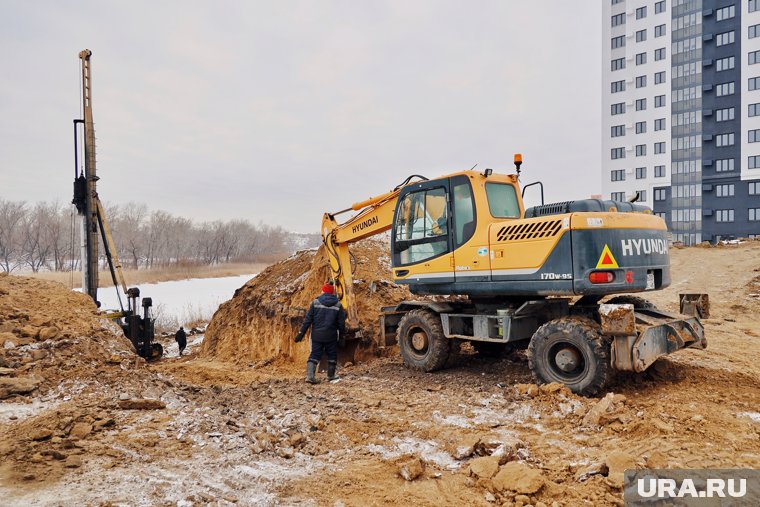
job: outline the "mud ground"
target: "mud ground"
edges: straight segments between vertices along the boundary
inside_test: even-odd
[[[0,498],[8,505],[536,505],[622,505],[622,469],[637,467],[710,468],[760,468],[760,243],[730,247],[673,250],[673,287],[646,296],[662,307],[675,311],[678,292],[709,292],[713,316],[705,321],[708,350],[683,351],[661,361],[643,375],[620,375],[606,396],[581,399],[557,385],[534,386],[522,351],[503,358],[481,358],[466,347],[450,368],[434,374],[418,374],[404,368],[397,354],[341,368],[341,381],[310,386],[302,382],[302,365],[284,360],[235,363],[200,356],[197,338],[185,358],[172,357],[151,365],[134,358],[101,328],[92,344],[85,325],[66,334],[60,314],[38,319],[39,330],[27,329],[33,340],[3,350],[2,376],[19,391],[0,401]],[[58,327],[58,336],[42,340],[41,328]],[[44,301],[26,314],[27,327]],[[4,333],[21,329],[6,318]],[[0,301],[15,294],[8,288]],[[17,380],[32,378],[33,387]]]

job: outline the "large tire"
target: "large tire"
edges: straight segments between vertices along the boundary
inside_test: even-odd
[[[625,295],[616,296],[605,302],[607,304],[632,304],[634,307],[634,309],[655,309],[656,307],[653,303],[643,298],[637,296]]]
[[[604,389],[613,372],[610,362],[610,344],[600,335],[600,326],[591,319],[574,316],[557,318],[541,326],[533,335],[528,350],[529,365],[535,379],[539,383],[559,382],[567,386],[572,392],[583,395],[594,396]]]
[[[401,355],[406,365],[413,370],[427,372],[435,371],[443,368],[450,354],[451,344],[443,333],[440,317],[431,311],[423,309],[419,309],[408,312],[399,323],[397,334]]]
[[[479,355],[485,357],[500,358],[505,356],[512,352],[514,348],[511,344],[505,343],[475,341],[471,341],[472,346]]]

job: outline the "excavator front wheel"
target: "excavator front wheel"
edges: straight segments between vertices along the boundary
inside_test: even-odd
[[[449,341],[443,334],[440,317],[431,311],[423,309],[418,309],[409,312],[400,320],[397,333],[401,356],[408,367],[418,371],[431,372],[443,368],[450,354],[451,345]]]
[[[574,316],[569,316],[553,320],[541,326],[533,335],[528,350],[529,366],[537,383],[562,383],[575,393],[583,395],[595,395],[605,389],[607,383],[612,374],[612,368],[610,364],[610,345],[600,334],[599,325],[591,319]]]

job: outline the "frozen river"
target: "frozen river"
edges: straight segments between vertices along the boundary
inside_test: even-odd
[[[252,278],[255,274],[217,278],[192,279],[139,285],[141,296],[153,298],[153,312],[158,324],[173,327],[198,320],[209,320],[220,304],[232,298],[234,292]],[[99,289],[98,294],[103,309],[119,309],[116,291],[113,287]],[[126,307],[126,297],[121,293],[123,303]]]

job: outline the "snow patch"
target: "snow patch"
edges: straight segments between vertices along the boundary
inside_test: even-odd
[[[455,470],[460,467],[460,463],[455,460],[450,454],[438,448],[437,444],[432,441],[419,439],[412,437],[403,438],[395,437],[392,440],[393,445],[389,446],[384,446],[370,443],[367,447],[369,451],[375,454],[379,454],[383,459],[394,459],[404,455],[418,455],[425,463],[432,463],[444,469],[451,470]]]

